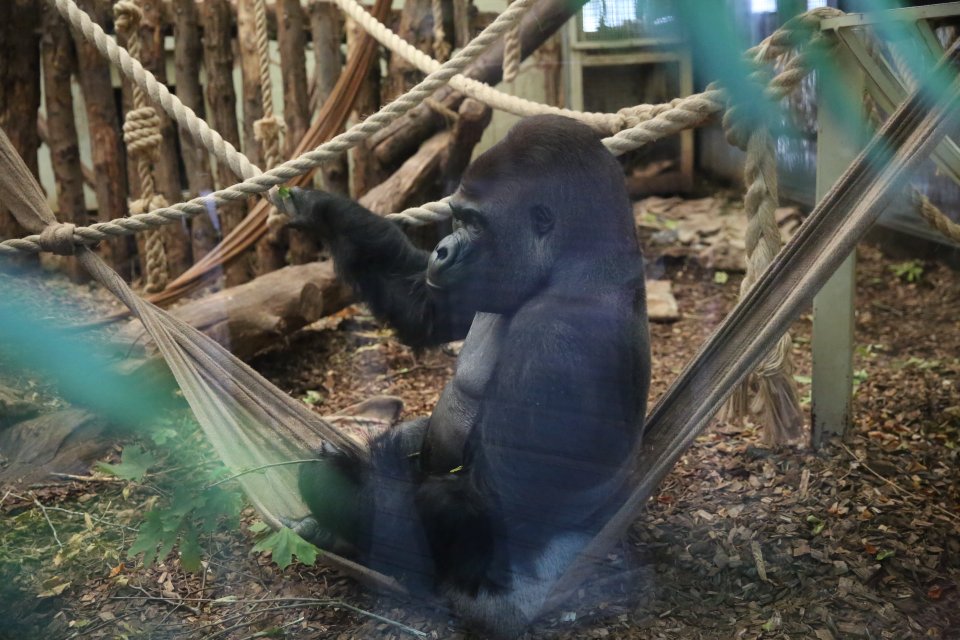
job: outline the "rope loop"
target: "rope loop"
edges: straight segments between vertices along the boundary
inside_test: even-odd
[[[39,243],[43,251],[47,251],[61,256],[74,255],[76,247],[73,236],[76,225],[69,223],[57,223],[49,225],[42,230],[39,236]]]
[[[127,113],[123,126],[124,141],[131,156],[144,156],[152,161],[157,157],[159,146],[162,142],[162,135],[160,131],[160,118],[156,111],[153,107],[148,106],[134,109]]]

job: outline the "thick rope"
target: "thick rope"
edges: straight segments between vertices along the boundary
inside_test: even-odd
[[[180,221],[205,212],[208,206],[239,200],[264,192],[310,170],[328,160],[338,156],[389,124],[418,104],[460,72],[516,22],[535,0],[517,0],[496,18],[481,34],[413,88],[368,118],[313,150],[259,175],[251,176],[243,182],[186,202],[162,208],[143,214],[74,229],[74,243],[87,245],[93,244],[114,236],[130,235],[150,228]],[[41,251],[38,235],[34,234],[21,239],[11,239],[0,243],[0,254],[35,253]],[[59,3],[70,0],[53,0]]]
[[[130,214],[138,214],[153,209],[167,206],[166,198],[156,192],[154,164],[158,156],[162,136],[159,130],[160,119],[153,107],[149,105],[147,95],[139,85],[133,83],[133,108],[127,115],[123,126],[125,143],[130,157],[135,159],[140,188],[140,198],[130,203]],[[156,229],[145,233],[145,292],[152,293],[163,291],[169,279],[169,270],[161,232]],[[118,33],[126,35],[128,50],[133,59],[139,60],[141,56],[141,46],[139,30],[142,15],[139,6],[132,0],[119,0],[114,6],[115,25]]]
[[[433,22],[433,47],[434,57],[437,61],[442,62],[446,61],[451,51],[451,46],[446,40],[446,36],[444,26],[444,20],[442,0],[431,0],[431,10]]]
[[[516,79],[518,74],[521,60],[521,46],[519,24],[506,33],[504,46],[503,65],[503,80],[507,82],[511,82]]]

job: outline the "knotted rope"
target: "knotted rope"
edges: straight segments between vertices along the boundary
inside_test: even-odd
[[[154,108],[149,103],[146,93],[138,83],[132,83],[133,97],[133,109],[127,113],[123,127],[124,138],[129,156],[135,160],[140,187],[140,198],[129,204],[130,213],[134,215],[165,207],[169,204],[162,195],[156,192],[154,165],[163,138],[159,130],[160,119]],[[163,291],[169,279],[169,272],[161,230],[155,229],[145,232],[145,290],[149,293]],[[127,50],[134,59],[141,60],[141,48],[139,28],[142,15],[138,5],[132,0],[120,0],[114,6],[115,26],[118,33],[127,35]]]

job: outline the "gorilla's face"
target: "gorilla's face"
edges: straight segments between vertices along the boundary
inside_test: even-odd
[[[440,241],[431,255],[426,275],[427,285],[447,296],[453,305],[465,312],[487,312],[511,314],[543,287],[553,266],[551,246],[555,220],[550,208],[538,202],[529,187],[510,180],[488,181],[470,177],[469,172],[450,204],[456,224],[455,231]]]

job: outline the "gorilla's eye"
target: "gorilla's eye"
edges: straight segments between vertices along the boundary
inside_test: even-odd
[[[479,211],[472,209],[455,206],[451,206],[451,210],[455,220],[463,226],[472,234],[476,235],[482,232],[483,228],[482,220],[482,216]]]
[[[552,212],[549,208],[542,205],[536,205],[531,208],[531,215],[535,231],[540,235],[545,235],[553,228],[554,222],[554,217]]]

